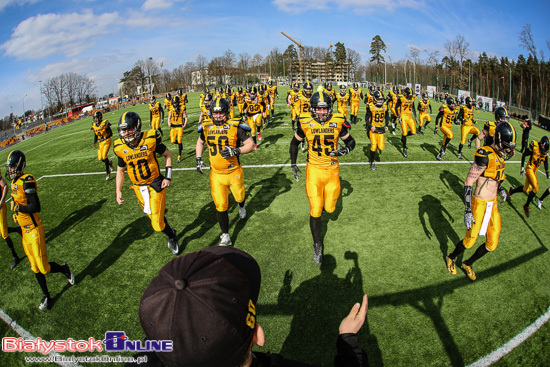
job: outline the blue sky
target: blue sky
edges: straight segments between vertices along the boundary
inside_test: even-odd
[[[519,35],[524,25],[531,24],[536,46],[549,58],[550,27],[548,23],[550,1],[503,1],[388,0],[384,1],[362,0],[274,0],[264,1],[126,0],[0,0],[0,117],[8,115],[12,107],[15,114],[23,113],[23,95],[26,109],[40,109],[40,81],[68,72],[83,74],[96,80],[99,95],[116,92],[116,86],[124,71],[130,70],[136,61],[150,57],[163,63],[163,67],[171,70],[202,55],[209,59],[230,49],[237,55],[242,52],[266,56],[274,46],[283,51],[291,42],[279,33],[284,31],[308,46],[327,46],[331,43],[341,42],[361,55],[363,64],[368,60],[371,40],[378,33],[388,47],[387,54],[393,62],[405,58],[411,46],[430,51],[439,50],[441,58],[445,55],[443,44],[461,34],[469,42],[473,57],[484,51],[490,55],[505,56],[514,59],[527,52],[519,47]]]

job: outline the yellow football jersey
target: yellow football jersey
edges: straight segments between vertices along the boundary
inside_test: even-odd
[[[173,127],[182,127],[183,125],[183,118],[184,110],[183,108],[177,109],[175,109],[172,105],[170,112],[170,126]]]
[[[425,113],[428,111],[430,105],[430,101],[428,99],[425,103],[423,100],[421,100],[418,105],[418,109],[420,111],[418,112]]]
[[[21,206],[29,205],[28,204],[27,196],[25,190],[28,189],[33,189],[37,193],[37,182],[31,174],[25,174],[11,182],[11,194],[14,204]],[[38,212],[32,213],[25,213],[19,212],[14,215],[14,219],[21,228],[28,229],[32,229],[42,224],[40,217]]]
[[[317,166],[330,167],[338,167],[338,157],[328,155],[333,151],[338,149],[338,140],[340,136],[344,136],[348,134],[348,130],[350,126],[343,115],[339,113],[334,113],[329,121],[322,124],[314,120],[309,113],[304,113],[299,116],[297,134],[302,138],[306,138],[308,142],[308,164],[312,164]]]
[[[169,110],[172,105],[172,103],[170,99],[166,98],[164,100],[164,105],[166,110]]]
[[[238,168],[240,164],[238,156],[234,156],[227,159],[223,157],[220,152],[228,146],[235,148],[240,146],[240,142],[244,141],[250,138],[248,134],[250,130],[249,126],[244,123],[240,123],[240,118],[229,119],[224,125],[217,125],[210,122],[205,122],[200,125],[198,130],[201,139],[205,142],[208,147],[210,165],[213,170],[218,173],[229,173]]]
[[[351,103],[358,103],[361,99],[362,93],[362,89],[360,88],[357,90],[353,89],[348,90],[351,98]]]
[[[377,133],[382,133],[386,131],[384,130],[385,124],[385,117],[388,110],[387,104],[383,104],[380,108],[374,105],[370,105],[366,107],[369,108],[371,112],[371,122],[370,120],[371,125],[377,128]]]
[[[399,95],[398,98],[401,102],[398,113],[401,116],[412,116],[412,110],[414,105],[415,97],[416,96],[412,96],[411,99],[407,99],[404,95]]]
[[[160,169],[156,154],[163,154],[167,148],[162,142],[162,137],[158,131],[152,129],[142,133],[141,139],[135,148],[130,147],[120,138],[114,142],[114,153],[119,158],[118,162],[118,166],[128,168],[128,174],[132,182],[137,185],[149,185],[159,178],[164,179],[160,173]]]
[[[303,91],[301,91],[298,95],[298,99],[297,104],[298,102],[300,114],[305,113],[309,113],[310,101],[310,97],[307,96],[303,94]]]
[[[473,107],[470,108],[466,106],[461,106],[461,108],[463,112],[463,120],[462,125],[465,126],[470,126],[473,124],[473,120],[474,112],[475,108]]]
[[[263,99],[261,96],[257,96],[254,100],[248,97],[245,100],[245,107],[247,110],[247,114],[248,116],[252,116],[256,114],[261,113],[262,108],[261,104],[262,104]]]
[[[489,137],[494,137],[494,133],[496,128],[496,123],[493,121],[487,121],[484,125],[484,130],[487,130],[489,133]]]
[[[244,92],[240,93],[237,93],[236,95],[237,103],[239,104],[243,104],[246,98],[247,98],[247,94]]]
[[[347,107],[349,99],[349,93],[346,92],[345,94],[338,93],[337,92],[336,97],[338,104],[339,107]]]
[[[92,125],[92,128],[94,132],[97,136],[99,140],[102,140],[106,138],[108,134],[106,130],[111,126],[111,125],[108,120],[103,120],[99,123],[95,123],[95,121]]]
[[[492,147],[488,146],[482,146],[476,151],[474,159],[477,164],[481,166],[486,166],[485,170],[482,174],[483,177],[491,178],[497,181],[501,181],[505,179],[504,168],[505,170],[505,159],[500,156]]]
[[[290,96],[290,99],[289,100],[290,104],[294,104],[294,103],[298,102],[299,98],[300,92],[295,92],[294,90],[290,90],[286,93]]]
[[[546,160],[548,156],[548,152],[545,154],[542,153],[539,146],[539,143],[535,141],[531,141],[529,148],[532,152],[529,159],[526,169],[531,169],[535,171],[537,171],[542,163]]]
[[[440,107],[440,111],[443,111],[443,115],[441,119],[441,126],[445,126],[450,128],[454,122],[458,113],[458,109],[451,110],[448,106],[445,105]]]

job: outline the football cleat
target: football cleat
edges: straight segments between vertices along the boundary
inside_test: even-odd
[[[223,233],[220,237],[220,241],[219,246],[231,246],[232,244],[230,237],[228,233]]]
[[[108,181],[110,177],[110,173],[107,173],[106,176],[105,180]]]
[[[460,153],[458,153],[457,156],[458,159],[462,159],[462,154]]]
[[[260,133],[257,133],[257,137],[259,141],[262,141],[262,137]]]
[[[467,277],[473,281],[476,280],[476,275],[471,266],[469,266],[464,263],[462,263],[461,267],[463,268],[466,273]]]
[[[305,144],[302,140],[301,145],[301,150],[304,151],[305,149]]]
[[[239,216],[241,219],[245,219],[246,217],[246,210],[245,206],[241,207],[239,205]]]
[[[537,197],[535,199],[536,205],[539,210],[542,210],[542,207],[543,201],[541,200]]]
[[[70,285],[74,285],[75,283],[75,278],[69,267],[67,263],[63,263],[65,264],[62,264],[63,270],[64,275],[66,276],[68,281]]]
[[[396,135],[395,130],[392,130],[391,133],[392,135]]]
[[[177,158],[177,163],[180,163],[181,161],[181,155],[178,155]]]
[[[446,154],[446,149],[447,148],[443,147],[441,152],[441,156],[445,156]]]
[[[404,148],[403,151],[403,156],[406,158],[408,158],[407,149],[408,148]]]
[[[427,130],[427,126],[425,125],[424,127],[424,131],[426,131]]]
[[[320,243],[314,243],[313,245],[314,249],[313,254],[313,259],[316,264],[320,264],[322,261],[323,249],[323,245]]]
[[[526,217],[529,218],[530,216],[530,210],[529,206],[525,205],[523,207]]]
[[[257,150],[258,146],[257,144],[254,144],[254,150]]]
[[[39,306],[39,310],[45,310],[49,308],[49,304],[51,300],[51,298],[47,296],[44,296]]]
[[[18,257],[13,257],[10,267],[10,270],[13,270],[17,265],[20,261],[21,259]]]
[[[468,149],[471,149],[472,141],[473,140],[469,140],[468,143]]]
[[[173,255],[177,255],[179,252],[179,246],[178,241],[177,234],[176,230],[172,228],[172,235],[168,240],[168,245],[167,243],[168,248],[172,250]]]
[[[114,169],[113,165],[113,161],[111,160],[110,159],[109,164],[110,170],[113,171]]]
[[[446,257],[446,262],[447,268],[450,273],[454,275],[457,274],[456,266],[455,261],[447,256]]]
[[[377,171],[376,166],[374,162],[371,162],[370,166],[371,170],[376,171],[376,169]]]
[[[421,130],[421,127],[417,132],[418,135],[422,136],[423,134]]]
[[[442,155],[441,151],[437,156],[436,158],[438,159],[436,160],[443,161]]]

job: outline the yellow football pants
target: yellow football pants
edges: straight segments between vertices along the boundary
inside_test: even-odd
[[[532,190],[536,195],[539,191],[539,185],[537,175],[537,170],[535,169],[526,168],[525,171],[526,180],[523,188],[523,192],[528,193]]]
[[[329,213],[334,212],[341,189],[339,171],[339,167],[321,167],[307,164],[306,169],[306,193],[308,197],[310,205],[310,215],[313,217],[321,217],[323,208]]]
[[[501,230],[501,217],[498,208],[498,202],[496,197],[492,200],[482,200],[473,196],[471,207],[475,222],[473,224],[471,229],[467,230],[466,236],[463,240],[463,244],[465,248],[469,249],[475,244],[481,228],[485,213],[487,203],[493,201],[493,206],[487,230],[485,247],[490,251],[494,251],[497,247]]]
[[[111,137],[107,139],[99,142],[98,148],[97,152],[98,160],[103,161],[107,158],[109,149],[110,149],[111,143]]]
[[[182,142],[183,132],[183,128],[181,127],[171,127],[170,132],[170,139],[171,143],[180,143]]]
[[[43,225],[39,224],[38,226],[32,229],[28,229],[22,228],[22,242],[24,251],[29,261],[32,271],[35,273],[49,274],[50,270],[50,266],[47,260],[47,253],[45,239],[45,233]]]
[[[460,144],[464,145],[466,142],[468,134],[472,134],[479,135],[480,132],[479,129],[473,126],[462,126],[461,129],[461,140]]]
[[[244,175],[242,167],[240,166],[230,173],[218,173],[211,169],[210,172],[210,180],[211,194],[217,211],[222,212],[228,210],[229,196],[229,189],[233,195],[233,196],[238,203],[244,202],[245,198]]]
[[[384,150],[385,146],[385,136],[384,134],[380,134],[369,131],[370,141],[371,139],[371,145],[370,150],[375,152],[377,148],[381,150]]]
[[[408,130],[410,130],[412,136],[416,134],[416,125],[415,121],[412,116],[413,115],[405,115],[401,117],[401,123],[402,133],[403,137],[408,135]]]
[[[160,232],[164,230],[165,226],[164,218],[165,210],[166,194],[166,190],[162,188],[161,192],[156,192],[151,186],[147,186],[149,194],[149,202],[151,213],[147,215],[150,218],[152,227],[156,232]],[[134,189],[134,190],[140,206],[143,211],[144,208],[144,200],[140,191],[140,186],[135,185],[130,187]]]

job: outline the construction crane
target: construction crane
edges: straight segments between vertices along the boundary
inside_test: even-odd
[[[302,82],[303,80],[303,74],[304,74],[302,58],[303,58],[303,52],[304,48],[302,45],[300,40],[298,41],[297,41],[282,31],[281,30],[281,34],[282,34],[293,42],[298,46],[299,51],[298,56],[299,56],[300,76]]]

